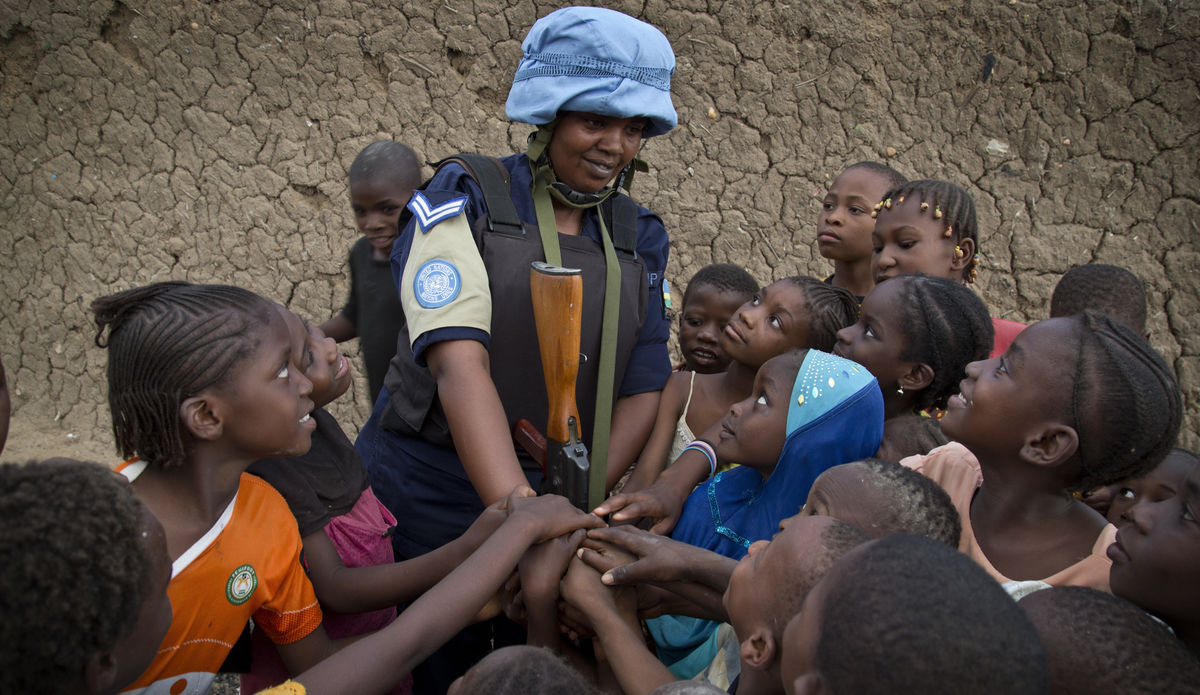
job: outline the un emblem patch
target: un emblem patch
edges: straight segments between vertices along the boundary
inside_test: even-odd
[[[439,308],[453,301],[459,294],[461,287],[461,279],[457,268],[449,261],[442,259],[433,259],[426,262],[419,268],[413,281],[413,290],[419,304],[423,307],[429,309]]]

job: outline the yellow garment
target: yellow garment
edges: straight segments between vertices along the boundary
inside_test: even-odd
[[[301,683],[289,680],[279,685],[260,691],[260,695],[306,695],[306,689]]]

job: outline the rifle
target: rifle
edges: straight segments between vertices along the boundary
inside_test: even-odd
[[[545,475],[542,491],[565,496],[579,509],[589,511],[589,463],[587,447],[579,437],[579,415],[575,397],[576,378],[578,374],[582,308],[582,270],[551,265],[540,261],[533,261],[530,273],[532,301],[549,407],[543,468]],[[516,436],[523,429],[518,421]],[[526,439],[537,439],[524,432]]]

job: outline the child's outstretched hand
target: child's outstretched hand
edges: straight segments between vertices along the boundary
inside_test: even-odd
[[[567,498],[556,495],[528,496],[527,492],[533,492],[528,488],[519,487],[505,499],[505,507],[508,513],[510,522],[516,520],[529,524],[534,534],[534,543],[540,543],[549,539],[566,534],[581,528],[588,529],[601,527],[605,525],[599,517],[579,510],[573,506]]]
[[[602,580],[607,585],[637,584],[647,582],[669,582],[687,579],[687,571],[697,552],[704,553],[702,549],[642,530],[632,526],[624,526],[595,529],[589,532],[579,556],[590,566],[603,573]]]
[[[577,558],[571,561],[562,584],[562,595],[566,602],[583,614],[592,627],[602,622],[605,616],[620,615],[621,611],[618,605],[617,591],[604,585],[600,580],[600,573]]]
[[[641,518],[649,518],[655,522],[650,531],[656,534],[667,534],[673,529],[679,518],[686,496],[681,496],[674,487],[657,482],[649,487],[632,493],[614,495],[598,506],[593,513],[601,517],[612,514],[612,519],[617,522],[632,521]]]

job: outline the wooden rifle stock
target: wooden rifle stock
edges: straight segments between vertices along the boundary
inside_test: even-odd
[[[579,437],[579,415],[575,397],[575,390],[579,364],[582,312],[582,270],[558,267],[535,260],[530,271],[531,296],[549,407],[545,464],[546,474],[545,491],[566,496],[580,509],[588,510],[588,476],[589,466],[586,447]]]

